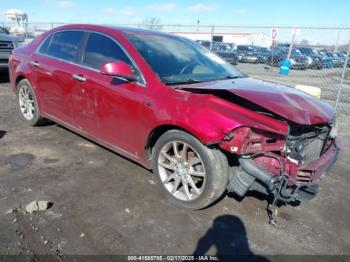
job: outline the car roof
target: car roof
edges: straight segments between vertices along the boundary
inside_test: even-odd
[[[141,35],[142,34],[157,35],[161,35],[171,37],[180,37],[173,34],[152,30],[140,28],[121,26],[100,25],[90,24],[70,24],[68,25],[64,25],[56,28],[53,30],[72,30],[76,29],[85,30],[92,30],[97,31],[102,29],[114,31],[123,34],[137,34]]]

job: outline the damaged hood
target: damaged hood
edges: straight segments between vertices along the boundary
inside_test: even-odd
[[[331,121],[335,114],[334,109],[328,104],[294,88],[260,80],[249,78],[239,78],[232,80],[227,80],[208,82],[199,83],[187,85],[180,85],[176,86],[177,89],[216,90],[225,90],[233,94],[251,102],[292,122],[302,125],[311,125],[327,123]]]

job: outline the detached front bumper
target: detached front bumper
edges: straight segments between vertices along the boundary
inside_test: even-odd
[[[319,158],[306,164],[302,164],[294,167],[293,171],[294,175],[291,175],[286,172],[277,175],[263,168],[259,165],[251,158],[241,157],[239,160],[240,166],[233,169],[230,178],[229,183],[227,188],[229,192],[233,192],[242,197],[249,191],[257,191],[266,195],[272,195],[278,200],[284,202],[293,202],[298,201],[302,202],[310,200],[315,197],[318,191],[318,186],[320,179],[332,166],[336,161],[340,150],[334,142]]]

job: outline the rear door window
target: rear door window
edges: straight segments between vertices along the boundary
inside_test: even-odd
[[[43,54],[47,54],[48,48],[50,44],[52,37],[52,35],[50,35],[50,36],[46,38],[46,39],[41,45],[39,49],[39,53]]]
[[[50,44],[48,48],[47,54],[51,56],[71,62],[75,61],[77,58],[79,50],[79,48],[83,39],[84,33],[83,31],[63,31],[61,32],[56,32],[53,36]]]
[[[132,66],[132,63],[128,57],[119,45],[114,41],[110,38],[104,35],[96,33],[90,33],[83,55],[82,60],[82,64],[87,67],[94,69],[99,70],[101,69],[102,65],[108,62],[122,61]]]

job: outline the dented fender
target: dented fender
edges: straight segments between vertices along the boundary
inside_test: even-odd
[[[281,136],[286,136],[289,131],[289,127],[287,123],[263,114],[261,114],[249,109],[222,99],[212,94],[199,94],[181,90],[176,90],[177,96],[173,97],[178,101],[174,102],[171,113],[159,112],[158,117],[165,119],[159,120],[164,124],[169,124],[183,128],[194,135],[204,144],[214,144],[222,142],[227,135],[234,130],[240,127],[249,127],[268,132],[277,134]],[[178,115],[175,117],[168,117]]]

